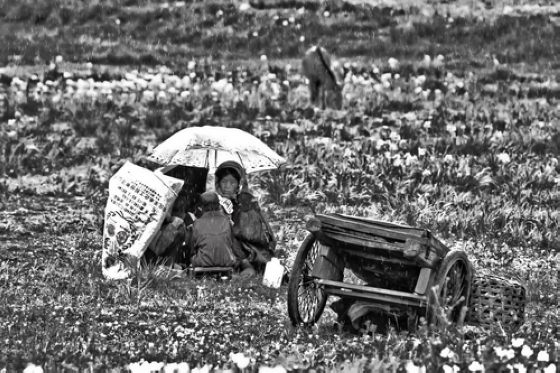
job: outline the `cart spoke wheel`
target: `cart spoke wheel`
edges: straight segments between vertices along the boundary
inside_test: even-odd
[[[318,321],[326,305],[327,295],[323,286],[316,283],[315,279],[311,276],[313,268],[319,254],[321,245],[312,234],[309,234],[302,243],[294,262],[288,286],[288,312],[291,320],[294,325],[311,325]]]
[[[464,306],[468,305],[468,303],[471,291],[473,274],[471,265],[465,253],[461,251],[450,251],[442,262],[439,268],[435,284],[438,288],[438,298],[433,300],[429,308],[440,306],[451,323],[459,324],[463,322],[464,315],[461,311]],[[428,309],[430,323],[434,324],[438,324],[438,310],[432,309]]]

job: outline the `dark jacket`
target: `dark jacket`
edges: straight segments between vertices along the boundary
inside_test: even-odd
[[[190,246],[193,251],[191,262],[194,267],[213,267],[217,266],[226,267],[230,267],[234,265],[236,260],[232,250],[233,242],[233,232],[230,219],[221,211],[211,211],[204,214],[193,223],[193,232]]]

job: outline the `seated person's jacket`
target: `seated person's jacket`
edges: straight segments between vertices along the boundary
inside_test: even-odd
[[[196,207],[200,197],[200,195],[194,192],[188,192],[183,190],[179,195],[176,200],[173,206],[171,214],[172,216],[176,216],[180,218],[184,221],[186,226],[188,226],[194,222],[193,216],[198,213]]]
[[[233,241],[233,232],[230,219],[221,211],[210,211],[205,213],[193,223],[193,230],[190,245],[193,253],[191,261],[193,267],[230,267],[234,266],[236,259],[232,251]]]
[[[273,253],[276,246],[276,237],[269,223],[263,214],[258,202],[257,198],[248,192],[241,192],[233,204],[232,221],[234,222],[233,231],[235,237],[240,240],[268,248]]]

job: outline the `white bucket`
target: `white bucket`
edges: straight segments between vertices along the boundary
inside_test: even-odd
[[[279,288],[284,274],[284,268],[279,262],[278,258],[272,258],[266,265],[262,284],[269,287],[274,288]]]

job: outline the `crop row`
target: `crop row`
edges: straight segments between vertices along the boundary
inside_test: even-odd
[[[254,186],[262,186],[262,201],[285,206],[302,204],[333,203],[340,205],[377,205],[380,213],[409,224],[427,226],[444,234],[472,237],[489,232],[514,245],[527,245],[550,249],[557,243],[560,135],[557,101],[553,95],[532,97],[525,88],[536,84],[550,88],[557,84],[550,79],[519,80],[512,77],[492,82],[471,74],[460,77],[424,60],[425,74],[407,75],[394,58],[385,69],[358,73],[352,65],[346,77],[344,111],[317,112],[307,106],[307,88],[298,73],[287,69],[284,82],[267,73],[260,80],[247,78],[242,73],[235,79],[215,79],[194,74],[180,77],[164,70],[149,75],[131,71],[120,81],[60,80],[61,85],[48,82],[29,87],[22,79],[12,79],[7,96],[8,120],[4,128],[4,149],[7,190],[65,192],[103,195],[111,174],[127,159],[140,163],[153,147],[179,129],[199,125],[234,126],[255,134],[289,161],[284,170],[254,178]],[[185,95],[169,91],[180,85]],[[43,175],[33,183],[27,175]]]

